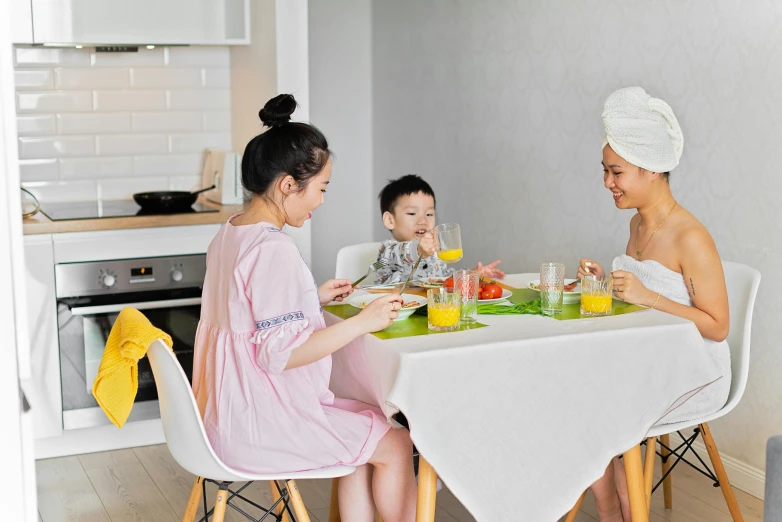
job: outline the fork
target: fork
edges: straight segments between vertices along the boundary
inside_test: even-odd
[[[368,277],[371,272],[376,271],[380,269],[388,266],[387,262],[383,260],[380,260],[370,265],[365,275],[352,284],[352,288],[354,288],[365,279]]]

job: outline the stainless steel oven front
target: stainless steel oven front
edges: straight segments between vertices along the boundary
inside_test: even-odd
[[[172,336],[174,352],[186,373],[191,377],[195,336],[200,314],[201,296],[205,272],[205,254],[194,255],[56,264],[55,269],[59,330],[59,352],[62,394],[63,426],[65,430],[78,429],[110,424],[109,420],[99,407],[92,394],[92,388],[110,330],[120,311],[127,306],[141,310],[154,325]],[[128,422],[159,417],[157,393],[148,359],[144,358],[139,362],[138,377],[138,392]]]

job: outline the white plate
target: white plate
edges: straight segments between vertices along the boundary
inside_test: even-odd
[[[506,289],[503,289],[502,297],[493,299],[479,299],[477,304],[488,304],[501,302],[506,300],[512,296],[512,292]]]
[[[410,282],[410,284],[417,287],[430,289],[431,288],[439,288],[443,287],[446,278],[430,278],[426,280],[415,280]],[[439,282],[433,282],[437,280]]]
[[[424,297],[411,294],[402,294],[402,297],[405,303],[417,302],[417,306],[405,308],[399,310],[399,316],[395,321],[403,320],[408,318],[419,308],[427,304],[427,299]],[[386,294],[373,294],[369,295],[362,295],[354,296],[348,299],[348,304],[356,308],[363,309],[371,302],[381,297]]]
[[[581,284],[579,283],[574,289],[573,291],[569,291],[563,292],[563,304],[571,304],[580,302],[581,292]],[[529,282],[529,286],[531,289],[539,292],[539,288],[540,280],[534,280]],[[567,278],[563,281],[567,284],[574,282],[577,279]]]

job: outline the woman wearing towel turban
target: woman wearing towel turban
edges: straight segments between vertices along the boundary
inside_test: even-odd
[[[626,302],[643,305],[691,320],[703,335],[709,360],[718,379],[685,403],[664,417],[661,422],[675,422],[697,418],[718,410],[726,402],[730,386],[730,354],[726,339],[729,327],[729,312],[727,292],[721,261],[713,240],[707,229],[674,199],[669,183],[669,174],[679,163],[683,148],[683,134],[671,107],[662,100],[650,96],[641,87],[628,87],[613,92],[605,101],[602,116],[606,137],[602,153],[604,185],[612,194],[616,208],[637,210],[630,223],[630,234],[625,254],[613,259],[612,272],[616,296]],[[623,467],[615,457],[602,478],[592,485],[601,521],[631,521]],[[577,276],[604,275],[604,269],[592,259],[581,259]]]

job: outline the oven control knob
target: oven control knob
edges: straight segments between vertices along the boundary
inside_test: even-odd
[[[177,269],[172,269],[171,273],[171,277],[172,281],[176,282],[180,282],[183,278],[183,274],[181,270]]]
[[[102,276],[101,281],[103,285],[109,288],[113,286],[116,282],[116,279],[114,275],[110,273],[107,273]]]

